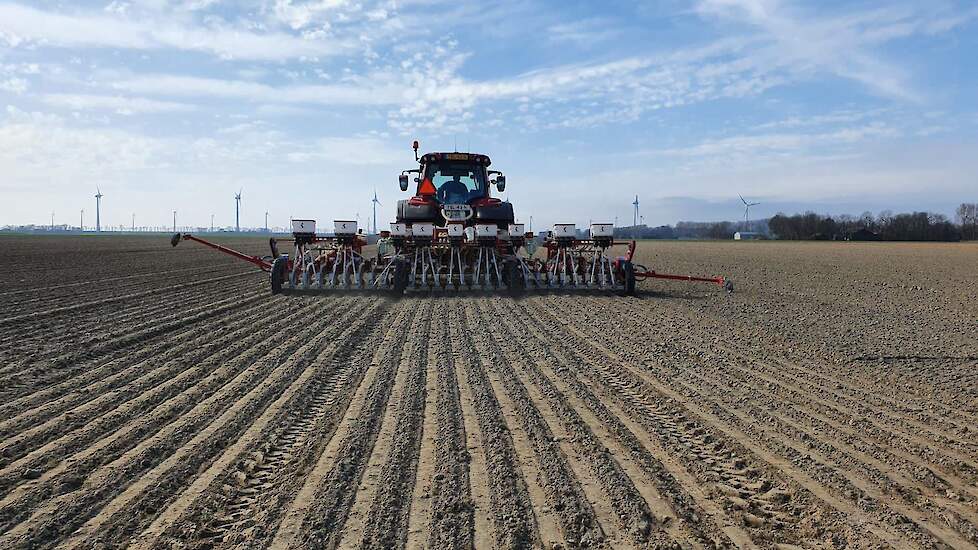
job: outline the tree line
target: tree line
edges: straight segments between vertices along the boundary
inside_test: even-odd
[[[964,239],[975,239],[978,226],[978,204],[964,203],[957,210],[957,225],[942,214],[923,212],[901,213],[895,214],[890,211],[884,211],[875,216],[868,211],[857,217],[845,214],[834,217],[810,212],[790,216],[780,213],[768,220],[768,226],[774,238],[792,240],[875,240],[898,241],[958,241]]]
[[[771,238],[790,240],[881,240],[904,241],[943,241],[978,240],[978,203],[963,203],[957,208],[954,223],[944,215],[926,212],[899,213],[895,214],[888,210],[875,215],[868,211],[858,216],[845,214],[834,216],[809,212],[791,215],[780,213],[769,219],[751,220],[749,226],[745,221],[731,222],[702,222],[680,221],[675,226],[665,225],[656,227],[640,226],[615,228],[615,236],[621,238],[671,239],[731,239],[737,231],[750,231]]]

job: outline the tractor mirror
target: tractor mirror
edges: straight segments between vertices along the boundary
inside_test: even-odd
[[[500,174],[497,177],[495,181],[497,188],[498,192],[502,192],[505,190],[506,180],[505,176]]]
[[[399,177],[399,184],[401,191],[407,191],[408,187],[408,176],[405,174],[401,174]]]

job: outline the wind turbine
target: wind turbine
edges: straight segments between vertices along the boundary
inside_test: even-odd
[[[758,202],[749,202],[744,199],[741,195],[738,195],[742,201],[745,206],[745,216],[744,216],[748,233],[751,229],[750,225],[749,210],[751,206],[755,206],[761,204]]]
[[[97,194],[93,197],[95,197],[97,201],[96,216],[96,231],[100,233],[100,200],[105,195],[101,194],[99,187],[97,187]]]
[[[265,232],[268,232],[268,213],[266,210],[265,215]]]
[[[239,189],[239,193],[234,196],[236,203],[236,232],[240,232],[239,216],[240,210],[240,204],[243,188]]]
[[[84,209],[81,209],[80,214],[80,229],[83,233],[84,231]]]
[[[639,221],[639,198],[637,194],[633,203],[634,208],[633,217],[633,226],[637,226]]]
[[[373,234],[377,235],[377,217],[376,208],[380,203],[377,197],[376,190],[374,188],[374,196],[371,202],[373,203]]]

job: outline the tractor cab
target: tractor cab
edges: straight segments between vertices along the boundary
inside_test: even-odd
[[[417,153],[418,143],[414,142],[415,155],[420,168],[405,171],[400,175],[399,184],[402,191],[408,191],[409,174],[415,174],[414,181],[417,185],[414,198],[398,201],[397,223],[431,222],[441,226],[448,220],[461,220],[484,223],[496,223],[503,228],[514,221],[512,205],[490,196],[490,186],[494,185],[500,193],[505,190],[505,176],[500,172],[488,169],[491,162],[488,156],[474,153],[428,153],[419,157]]]

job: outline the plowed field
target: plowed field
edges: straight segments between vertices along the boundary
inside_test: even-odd
[[[664,272],[730,275],[738,292],[678,282],[645,283],[638,297],[556,293],[521,298],[414,294],[398,300],[374,295],[270,296],[264,273],[188,242],[172,250],[166,237],[0,237],[6,267],[0,275],[0,548],[290,548],[349,547],[466,548],[581,547],[976,548],[978,537],[978,246],[838,243],[642,243],[639,261]],[[261,240],[227,240],[248,253],[265,254]]]

